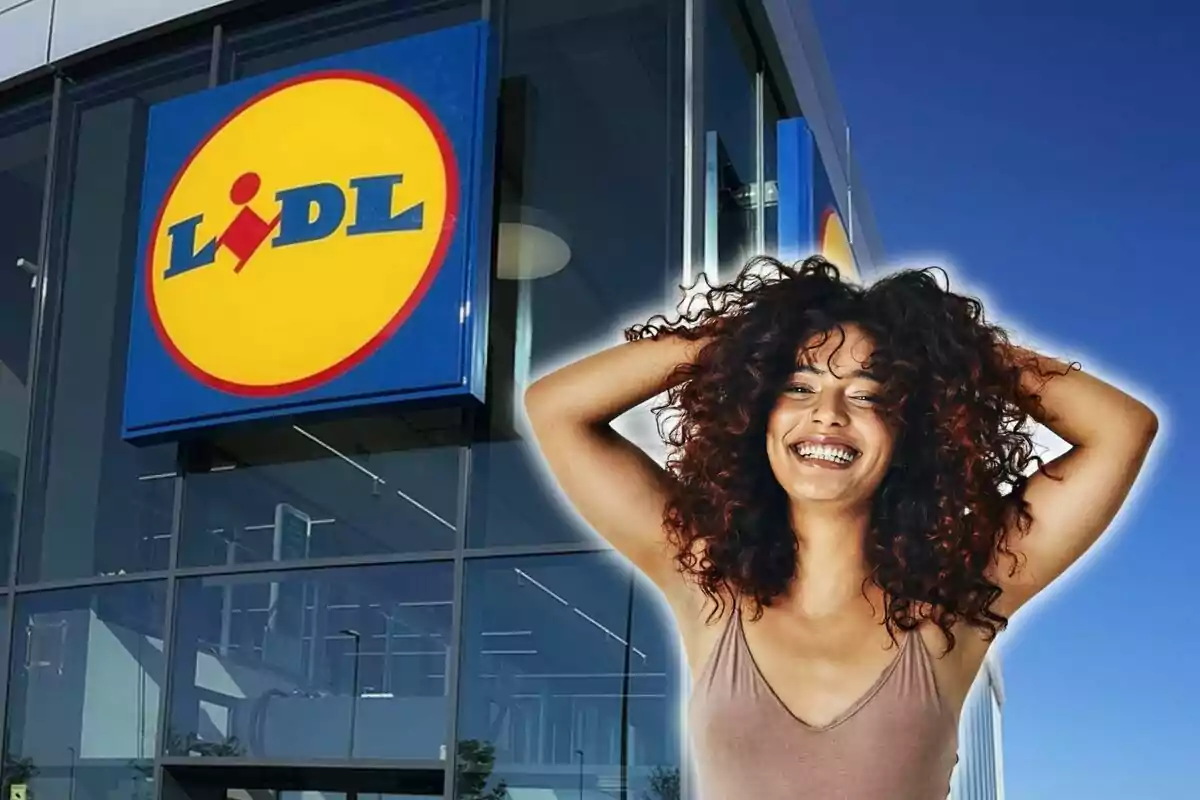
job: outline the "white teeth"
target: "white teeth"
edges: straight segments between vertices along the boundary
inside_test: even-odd
[[[857,457],[857,453],[850,448],[833,445],[822,445],[807,443],[803,443],[794,448],[800,457],[818,459],[841,464],[849,464]]]

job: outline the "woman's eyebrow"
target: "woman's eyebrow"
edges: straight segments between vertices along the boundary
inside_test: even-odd
[[[861,378],[878,382],[882,382],[881,378],[878,374],[866,369],[859,369],[852,372],[849,377],[853,379]],[[801,365],[797,367],[795,374],[802,374],[825,375],[826,371],[812,365]]]

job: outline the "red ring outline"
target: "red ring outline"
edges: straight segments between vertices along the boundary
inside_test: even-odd
[[[456,227],[459,207],[459,172],[450,140],[440,122],[427,105],[414,93],[400,84],[375,74],[353,70],[324,70],[288,79],[256,94],[222,119],[192,151],[176,174],[160,203],[148,243],[145,267],[145,294],[151,320],[160,341],[173,360],[190,376],[208,387],[231,394],[250,397],[277,397],[312,389],[348,372],[375,352],[407,319],[421,302],[442,266]],[[342,360],[308,377],[279,384],[257,385],[243,384],[216,377],[198,367],[180,351],[165,330],[156,302],[154,290],[154,255],[165,211],[179,183],[197,157],[217,134],[250,107],[283,90],[309,82],[332,79],[351,80],[372,84],[397,96],[417,111],[436,140],[445,166],[447,203],[439,240],[418,284],[395,315],[376,335]]]

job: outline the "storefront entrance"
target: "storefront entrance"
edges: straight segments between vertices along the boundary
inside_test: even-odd
[[[336,766],[245,764],[178,763],[165,766],[163,776],[163,800],[442,800],[444,788],[444,770],[440,768],[398,768],[396,764],[375,766]]]

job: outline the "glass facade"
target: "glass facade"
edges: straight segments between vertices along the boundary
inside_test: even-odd
[[[162,580],[76,588],[18,595],[14,606],[6,722],[5,782],[26,784],[31,795],[45,797],[151,797],[161,691],[165,670],[163,662],[166,588]]]
[[[465,490],[462,472],[468,452],[453,441],[462,416],[452,413],[439,416],[394,416],[312,424],[294,424],[213,440],[189,453],[181,517],[179,564],[189,567],[217,567],[285,561],[389,556],[416,552],[453,551],[457,545],[460,509]]]
[[[630,797],[665,798],[660,783],[680,777],[682,745],[676,717],[682,687],[671,629],[657,604],[624,563],[605,553],[472,560],[468,565],[464,609],[458,728],[460,754],[466,754],[463,783],[477,786],[484,795],[499,789],[556,791],[556,796],[605,797],[625,787]],[[478,763],[485,753],[487,772]]]
[[[518,399],[531,378],[677,298],[686,253],[704,252],[715,277],[773,241],[774,123],[796,105],[772,80],[747,4],[733,0],[346,1],[237,3],[233,11],[79,63],[19,100],[0,96],[0,542],[0,653],[9,675],[1,694],[4,797],[41,800],[290,796],[305,790],[331,796],[664,800],[688,796],[680,709],[689,683],[660,597],[561,506],[524,437]],[[491,281],[487,403],[477,409],[393,410],[352,417],[271,421],[165,444],[132,446],[121,439],[121,415],[148,107],[157,102],[266,71],[483,17],[493,23],[500,79],[494,191],[496,252]],[[535,219],[570,247],[565,266],[511,258],[510,231]],[[706,216],[685,229],[684,190],[686,175],[703,176]],[[689,26],[702,24],[704,47],[691,49]]]
[[[26,457],[30,411],[32,370],[31,354],[38,303],[37,273],[41,250],[41,234],[49,144],[50,102],[41,100],[0,113],[0,208],[5,209],[0,222],[0,263],[8,268],[0,272],[0,575],[6,584],[10,576],[11,551]]]
[[[757,59],[752,41],[737,4],[720,0],[706,0],[704,64],[706,74],[704,104],[705,130],[705,274],[723,279],[731,277],[745,260],[759,250],[758,233],[761,216],[755,194],[760,152],[759,145]]]
[[[171,666],[173,682],[164,747],[167,755],[275,759],[439,759],[447,740],[450,663],[457,656],[453,640],[454,573],[452,561],[428,562],[186,578],[178,582]]]
[[[704,58],[698,68],[704,71],[702,107],[704,120],[704,189],[703,270],[708,276],[730,281],[751,256],[776,252],[778,241],[776,198],[776,124],[789,116],[789,104],[769,66],[762,32],[753,26],[746,3],[727,0],[704,0]]]

